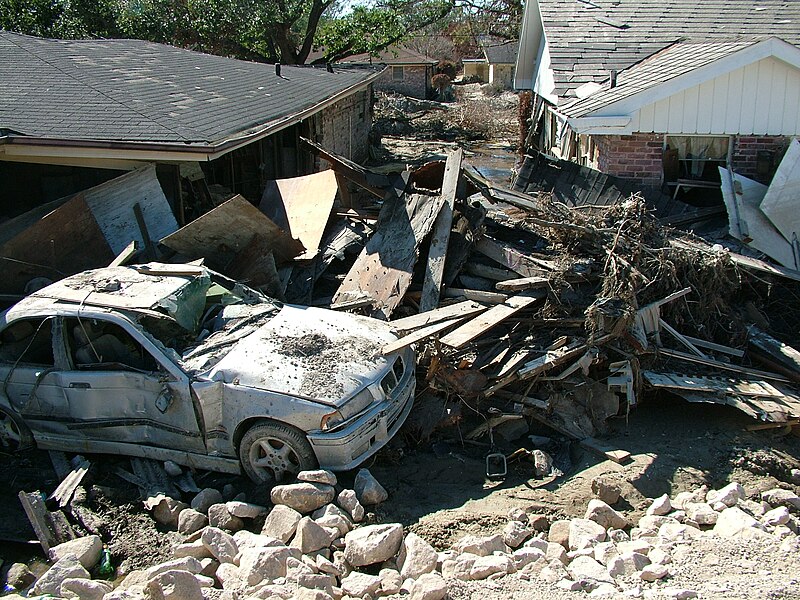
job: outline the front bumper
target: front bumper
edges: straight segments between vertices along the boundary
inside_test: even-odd
[[[416,382],[411,368],[411,376],[395,389],[391,397],[375,405],[354,421],[342,429],[327,433],[317,432],[308,434],[308,438],[316,455],[321,468],[338,471],[349,470],[357,466],[380,450],[394,436],[405,421],[412,408]]]

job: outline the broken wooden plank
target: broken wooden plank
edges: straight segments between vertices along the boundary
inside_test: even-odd
[[[794,348],[778,340],[756,326],[752,324],[748,330],[748,344],[756,350],[759,357],[780,368],[781,371],[795,381],[800,381],[800,353]]]
[[[63,513],[57,512],[62,516],[59,518],[47,510],[42,494],[38,492],[28,493],[20,490],[18,497],[46,556],[52,547],[75,538],[76,534],[65,520]]]
[[[778,374],[740,366],[711,359],[705,359],[679,351],[660,348],[658,354],[673,358],[679,359],[721,369],[783,382],[790,382],[788,378]]]
[[[318,144],[302,136],[299,141],[305,149],[330,163],[332,169],[382,200],[392,182],[388,176],[372,172],[352,161],[327,150]]]
[[[125,265],[138,251],[137,242],[134,240],[129,243],[114,259],[108,266],[113,267]]]
[[[553,271],[557,265],[553,262],[533,258],[506,244],[498,242],[487,237],[484,237],[476,242],[475,247],[481,253],[502,265],[525,277],[536,277]]]
[[[619,449],[614,449],[594,438],[589,437],[583,439],[579,442],[581,446],[598,454],[618,464],[624,464],[631,460],[631,454],[627,451]]]
[[[548,287],[550,283],[550,278],[535,276],[499,281],[495,286],[497,290],[504,291],[520,291]]]
[[[462,316],[435,323],[415,330],[409,334],[385,345],[382,349],[382,354],[389,354],[423,340],[456,325],[461,322],[466,318]]]
[[[150,259],[156,259],[158,255],[149,232],[142,209],[138,202],[133,204],[133,210],[137,226],[144,243],[146,256]]]
[[[661,373],[648,370],[642,372],[643,377],[652,387],[681,389],[699,392],[716,392],[726,394],[735,394],[743,396],[770,397],[782,398],[786,393],[768,382],[706,376],[692,376],[669,373]]]
[[[391,321],[389,323],[393,329],[402,332],[409,331],[448,319],[471,316],[485,311],[488,307],[473,301],[469,300],[441,307],[434,310]]]
[[[304,249],[301,243],[293,238],[243,197],[237,195],[168,236],[162,239],[161,243],[191,259],[202,257],[206,258],[209,265],[216,270],[224,271],[235,255],[240,252],[257,236],[265,241],[278,259],[288,261],[302,253]]]
[[[368,241],[333,298],[333,303],[339,303],[366,295],[373,299],[375,305],[369,316],[387,319],[402,299],[410,285],[414,267],[418,257],[418,249],[424,237],[430,232],[442,203],[441,197],[420,194],[388,199],[382,207],[375,233]]]
[[[305,252],[296,258],[299,260],[310,260],[318,254],[321,242],[338,190],[336,173],[332,170],[326,170],[321,172],[303,176],[276,180],[267,182],[258,208],[277,225],[290,233],[292,237],[299,239],[305,248]]]
[[[76,489],[81,483],[88,471],[91,465],[89,461],[82,457],[76,457],[76,465],[67,475],[48,498],[48,500],[56,500],[60,508],[66,507],[70,501]]]
[[[659,322],[660,326],[673,336],[678,341],[696,355],[702,358],[709,358],[705,354],[698,349],[695,345],[667,323],[664,319],[659,318]]]
[[[520,310],[545,297],[540,291],[534,290],[510,298],[503,303],[496,305],[484,313],[473,319],[441,339],[442,343],[454,348],[460,348],[489,330]]]
[[[500,282],[511,280],[519,276],[507,269],[490,266],[476,262],[467,262],[464,267],[464,269],[467,273],[490,280]]]
[[[454,288],[448,287],[445,291],[445,297],[452,298],[464,298],[469,300],[491,304],[500,304],[506,301],[510,296],[500,293],[490,292],[479,290],[474,290],[459,288]]]
[[[744,351],[705,340],[686,335],[684,335],[685,338],[697,347],[733,356],[740,358],[744,357],[745,353]]]
[[[431,240],[420,305],[420,312],[426,312],[436,308],[439,302],[447,252],[449,242],[455,202],[463,157],[463,150],[459,148],[448,155],[446,162],[441,191],[442,205],[434,226]]]
[[[253,235],[252,239],[235,255],[225,269],[226,274],[233,279],[245,283],[249,286],[281,301],[285,300],[283,283],[280,278],[271,246],[271,242],[262,236]]]

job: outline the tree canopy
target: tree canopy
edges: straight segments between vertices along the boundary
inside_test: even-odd
[[[345,0],[0,0],[0,28],[38,36],[60,38],[134,38],[166,43],[216,54],[251,60],[289,64],[304,64],[311,58],[316,62],[335,61],[354,54],[365,53],[374,54],[414,36],[434,36],[449,32],[490,33],[516,37],[523,0],[357,0],[353,5]],[[323,56],[311,55],[316,48],[323,51]]]

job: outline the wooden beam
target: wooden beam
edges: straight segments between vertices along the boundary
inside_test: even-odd
[[[430,311],[438,306],[441,293],[441,288],[453,217],[453,210],[455,202],[463,157],[463,150],[459,148],[448,155],[445,167],[441,192],[443,202],[434,226],[431,240],[420,305],[420,312]]]
[[[465,324],[441,339],[442,343],[454,348],[460,348],[481,335],[518,311],[545,297],[545,293],[534,290],[509,298],[504,304],[499,304]]]
[[[483,237],[475,244],[475,248],[480,252],[489,258],[508,268],[524,277],[539,277],[553,271],[555,264],[549,261],[534,258],[527,255],[506,244],[498,242],[487,237]]]
[[[465,317],[477,314],[485,311],[487,307],[476,302],[467,300],[469,301],[460,302],[441,307],[434,310],[388,322],[392,328],[398,331],[403,332],[409,331],[430,325],[441,321],[458,317]]]
[[[631,454],[627,451],[618,449],[614,449],[594,438],[589,437],[583,439],[579,442],[581,446],[594,452],[618,464],[624,464],[631,460]]]
[[[778,374],[730,364],[712,359],[705,359],[678,351],[660,348],[658,354],[673,358],[679,359],[721,369],[783,382],[790,382],[790,379]]]
[[[736,349],[731,347],[718,344],[701,339],[686,335],[684,335],[685,338],[696,346],[702,348],[726,354],[740,358],[744,357],[745,353],[743,350]]]
[[[505,294],[487,291],[448,287],[445,291],[445,297],[454,298],[460,298],[462,297],[468,300],[472,300],[478,302],[483,302],[491,304],[500,304],[506,301],[509,296]]]
[[[677,340],[687,348],[694,354],[702,358],[709,358],[705,354],[698,349],[695,345],[667,323],[664,319],[659,318],[659,322],[660,326],[673,336]]]
[[[121,266],[125,264],[136,254],[137,250],[137,242],[134,240],[129,243],[114,259],[108,266],[111,267]]]
[[[390,184],[390,179],[386,176],[371,172],[352,161],[328,151],[318,144],[308,139],[300,137],[300,141],[303,148],[329,162],[333,170],[379,198],[383,199]]]
[[[502,281],[498,281],[496,285],[496,289],[502,291],[522,291],[524,290],[548,287],[550,283],[550,279],[546,277],[533,276],[535,277],[527,277]]]
[[[432,324],[428,326],[418,329],[407,335],[400,338],[386,345],[382,348],[382,354],[389,354],[430,337],[455,325],[463,320],[467,317],[459,317]]]

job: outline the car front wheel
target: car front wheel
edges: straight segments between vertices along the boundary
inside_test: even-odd
[[[254,482],[280,482],[293,476],[302,471],[316,468],[317,462],[316,457],[306,437],[297,429],[280,423],[262,422],[250,428],[241,439],[239,449],[240,461],[245,472]]]

